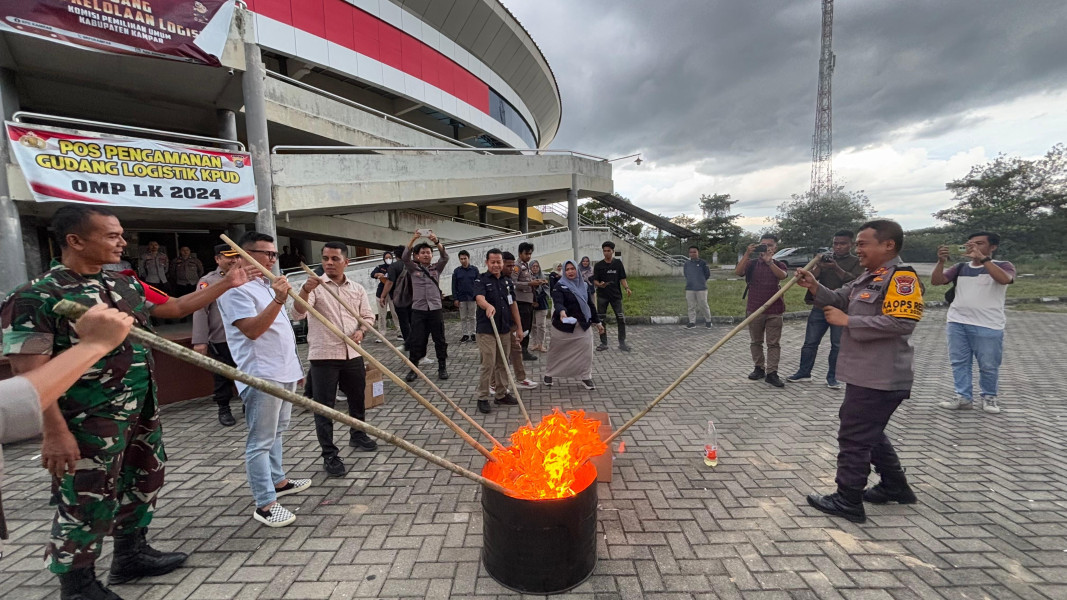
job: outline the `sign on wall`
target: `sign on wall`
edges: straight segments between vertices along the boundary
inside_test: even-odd
[[[234,0],[0,0],[0,30],[36,37],[72,46],[100,51],[171,59],[217,66],[227,39],[234,8]]]
[[[7,122],[7,132],[13,151],[36,201],[41,202],[77,202],[146,208],[256,211],[255,186],[249,154],[146,139],[130,138]]]

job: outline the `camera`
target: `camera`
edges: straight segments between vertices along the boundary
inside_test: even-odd
[[[820,259],[820,262],[825,263],[830,263],[834,262],[834,261],[833,257],[828,254],[823,254]]]
[[[766,252],[767,248],[768,247],[764,244],[760,244],[754,248],[754,252],[757,253],[762,253]]]

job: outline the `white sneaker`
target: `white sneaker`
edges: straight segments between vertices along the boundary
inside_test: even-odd
[[[258,509],[254,510],[254,519],[270,527],[282,527],[291,524],[296,520],[296,516],[291,512],[276,502],[268,508],[264,510]]]
[[[983,397],[983,406],[982,408],[984,412],[996,414],[1001,412],[1001,410],[997,403],[996,397]]]
[[[493,386],[489,386],[489,396],[491,397],[495,397],[495,387]]]
[[[422,365],[430,364],[434,361],[427,356],[420,359],[419,364]]]
[[[280,488],[276,488],[276,497],[280,497],[301,492],[311,487],[312,479],[290,479],[286,486]]]
[[[944,401],[939,403],[939,407],[951,410],[966,410],[973,409],[973,401],[958,396],[954,399],[949,401]]]
[[[524,379],[524,380],[517,382],[516,386],[522,389],[529,390],[535,389],[539,385],[533,381],[528,379]]]

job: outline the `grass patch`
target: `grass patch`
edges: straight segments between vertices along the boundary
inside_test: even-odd
[[[687,304],[685,298],[685,277],[629,277],[628,281],[634,292],[630,298],[623,299],[626,315],[641,316],[679,316],[687,314]],[[745,288],[745,282],[740,279],[734,281],[714,279],[708,282],[708,303],[713,316],[744,316],[746,299],[742,299],[742,294]],[[798,311],[805,310],[807,306],[803,304],[804,289],[795,286],[786,293],[786,307],[788,311]]]
[[[684,277],[646,277],[632,276],[627,279],[634,292],[632,297],[624,298],[624,307],[627,315],[638,316],[681,316],[687,314]],[[726,274],[716,272],[708,283],[708,302],[713,316],[745,316],[745,300],[741,297],[746,284],[742,279],[728,280]],[[1067,277],[1020,277],[1016,282],[1008,287],[1007,296],[1011,298],[1032,298],[1056,296],[1067,296]],[[803,302],[804,289],[795,286],[785,294],[786,311],[801,311],[809,309]],[[942,300],[948,286],[929,286],[929,278],[924,278],[927,286],[926,298],[930,300]]]
[[[1059,303],[1028,303],[1007,306],[1011,310],[1030,312],[1055,313],[1067,314],[1067,304]]]

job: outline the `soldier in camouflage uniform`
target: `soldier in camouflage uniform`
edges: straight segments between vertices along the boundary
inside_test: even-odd
[[[57,406],[45,411],[42,461],[53,476],[51,502],[57,509],[46,553],[51,571],[60,575],[62,599],[114,599],[119,598],[96,579],[94,568],[105,535],[115,535],[115,551],[108,583],[121,583],[138,577],[163,574],[178,568],[188,556],[183,553],[162,553],[149,546],[144,537],[164,475],[165,458],[150,348],[127,341],[101,359],[59,400]],[[118,219],[108,210],[93,206],[79,205],[62,207],[52,219],[63,257],[42,275],[12,292],[0,306],[2,346],[16,374],[31,370],[79,341],[71,322],[51,310],[64,297],[86,305],[105,304],[132,315],[139,326],[151,330],[149,317],[180,318],[216,299],[222,292],[248,281],[247,272],[235,268],[225,280],[185,297],[173,299],[128,275],[101,270],[102,265],[119,261],[125,244]]]

